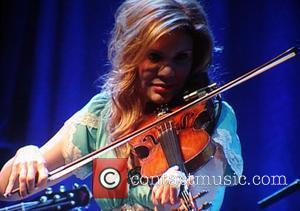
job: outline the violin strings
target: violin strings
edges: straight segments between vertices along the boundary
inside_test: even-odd
[[[171,155],[175,155],[175,156],[171,156],[171,159],[173,159],[169,164],[175,163],[179,165],[181,171],[185,169],[181,169],[183,164],[178,162],[182,162],[183,162],[181,157],[181,161],[177,159],[177,162],[176,160],[177,156],[181,154],[179,150],[179,142],[176,131],[173,127],[173,125],[171,121],[167,121],[169,122],[165,122],[160,126],[161,134],[161,144],[163,149],[171,153]],[[192,207],[189,195],[189,192],[185,189],[187,184],[181,183],[181,189],[179,195],[181,197],[186,208],[191,209]]]
[[[189,195],[187,191],[185,189],[183,192],[182,190],[182,195],[187,206],[190,207],[191,207],[191,205]]]
[[[186,206],[186,207],[190,209],[191,208],[191,204],[188,190],[185,189],[187,184],[180,184],[184,186],[184,190],[181,191],[181,194],[183,199]],[[177,129],[174,129],[171,121],[169,121],[169,123],[171,130],[170,136],[173,136],[172,140],[177,141],[177,145],[177,147],[179,143],[178,142],[179,141],[177,137],[176,130]],[[180,153],[176,147],[176,154]]]

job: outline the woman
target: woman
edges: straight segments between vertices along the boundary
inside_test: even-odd
[[[102,91],[97,95],[82,109],[69,119],[57,134],[42,147],[29,146],[19,149],[14,157],[4,165],[1,171],[0,176],[4,182],[1,183],[1,195],[5,195],[9,199],[14,199],[18,196],[10,196],[11,189],[19,183],[20,195],[24,197],[36,191],[36,186],[41,188],[51,184],[47,183],[47,176],[48,172],[104,146],[120,137],[133,131],[138,121],[164,103],[173,106],[179,104],[184,93],[209,85],[208,70],[212,54],[212,36],[209,30],[205,14],[198,2],[194,0],[127,0],[117,9],[115,24],[109,46],[109,58],[113,69],[106,76]],[[234,174],[241,175],[243,162],[242,161],[238,136],[236,134],[236,119],[233,111],[227,103],[223,102],[221,112],[212,135],[216,148],[214,156],[204,167],[196,169],[193,174],[197,175],[220,176],[227,174]],[[141,209],[168,209],[179,201],[178,195],[179,187],[171,184],[158,185],[158,183],[152,187],[145,185],[130,187],[128,199],[96,199],[102,209],[107,210],[124,208]],[[204,188],[210,190],[205,199],[212,202],[211,210],[219,210],[221,206],[225,187],[218,185],[203,184],[192,191],[193,194]],[[136,168],[135,159],[131,152],[131,145],[127,144],[102,156],[107,158],[122,157],[130,157],[128,165],[130,170]],[[84,178],[90,174],[92,170],[90,164],[76,171],[77,176]],[[163,176],[182,175],[180,170],[176,167],[171,167]],[[199,207],[203,202],[199,198]],[[34,178],[37,173],[38,179]]]

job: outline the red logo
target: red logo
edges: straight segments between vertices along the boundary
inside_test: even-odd
[[[128,172],[127,165],[127,158],[117,158],[113,159],[105,158],[98,158],[93,161],[93,194],[95,198],[128,198],[127,181],[127,176]]]

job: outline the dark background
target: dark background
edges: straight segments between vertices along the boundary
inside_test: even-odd
[[[0,40],[0,145],[1,167],[21,146],[32,144],[40,146],[52,136],[72,114],[81,108],[98,90],[97,78],[109,69],[106,58],[106,46],[113,23],[113,14],[121,1],[95,0],[48,0],[32,1],[2,0],[0,4],[1,29]],[[224,99],[234,107],[238,121],[238,132],[241,140],[244,163],[244,175],[250,178],[256,175],[285,175],[288,184],[300,177],[299,160],[300,102],[299,87],[300,75],[299,71],[300,63],[299,56],[223,94]],[[269,0],[263,1],[219,1],[201,1],[207,13],[215,39],[215,43],[219,50],[215,54],[214,64],[212,71],[218,82],[223,83],[232,79],[265,62],[286,49],[299,43],[300,35],[300,1]],[[222,210],[257,210],[257,201],[283,187],[271,185],[251,185],[227,188]],[[297,210],[300,206],[300,190],[265,209],[267,210]],[[90,183],[90,179],[82,181],[72,178],[63,183],[70,187],[72,182]],[[91,208],[95,209],[95,203],[91,202]]]

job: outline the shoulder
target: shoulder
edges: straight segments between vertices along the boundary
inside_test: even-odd
[[[91,98],[89,102],[81,109],[82,112],[86,112],[91,113],[96,116],[100,116],[101,111],[103,110],[108,103],[110,98],[108,93],[106,92],[100,92]]]
[[[234,110],[232,106],[227,102],[226,101],[222,101],[221,104],[221,112],[219,118],[217,122],[217,127],[220,128],[226,128],[230,129],[234,131],[236,131],[237,125],[236,115]]]
[[[230,104],[222,100],[221,107],[221,113],[219,118],[217,122],[217,126],[212,136],[213,140],[221,146],[225,156],[230,168],[236,175],[241,176],[243,169],[243,162],[239,137],[237,133],[237,123],[236,116],[234,110]]]
[[[102,115],[101,114],[105,111],[103,111],[107,106],[109,102],[109,95],[105,92],[101,92],[92,97],[84,107],[73,115],[66,123],[67,124],[69,123],[77,125],[81,125],[86,126],[90,128],[96,128],[98,127],[100,122],[98,122],[102,119]]]

